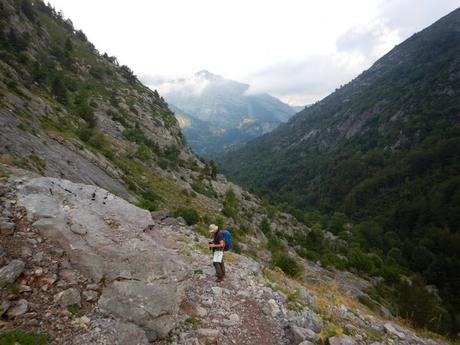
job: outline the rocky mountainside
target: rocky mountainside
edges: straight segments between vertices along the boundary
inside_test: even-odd
[[[159,94],[143,86],[127,66],[119,66],[115,58],[99,53],[81,31],[75,31],[71,21],[40,1],[0,0],[0,169],[0,343],[4,344],[217,344],[308,344],[314,342],[337,344],[444,344],[444,340],[431,340],[410,329],[407,324],[393,317],[385,302],[373,295],[372,289],[379,281],[332,269],[296,256],[300,246],[290,247],[287,240],[315,232],[292,216],[277,209],[217,174],[215,166],[200,161],[185,144],[175,117]],[[235,243],[234,252],[226,254],[228,277],[222,285],[215,284],[207,240],[209,233],[206,227],[212,222],[230,227]],[[329,234],[329,247],[347,246],[342,240]]]
[[[253,94],[248,93],[249,85],[227,79],[204,70],[187,79],[181,79],[165,82],[158,86],[168,103],[172,105],[188,143],[195,152],[205,156],[211,152],[230,149],[240,146],[250,140],[274,129],[281,123],[286,122],[297,110],[275,98],[265,93]]]
[[[101,188],[60,179],[34,176],[29,173],[10,168],[13,177],[0,179],[1,220],[0,255],[1,314],[8,318],[0,321],[1,333],[8,329],[25,330],[31,334],[29,340],[40,344],[196,344],[248,344],[265,345],[329,343],[336,344],[446,344],[440,340],[432,340],[421,337],[398,322],[386,320],[355,301],[353,297],[366,295],[364,291],[371,283],[347,273],[326,271],[317,265],[300,259],[304,273],[295,280],[287,276],[278,268],[271,269],[246,256],[226,253],[227,277],[223,283],[215,284],[206,238],[180,219],[172,218],[166,213],[145,211]],[[0,334],[2,341],[13,340],[24,332]],[[382,306],[382,315],[391,316]]]
[[[349,235],[340,227],[335,230],[344,238],[351,236],[360,247],[373,252],[380,257],[421,274],[428,283],[437,286],[445,307],[451,314],[450,320],[442,323],[455,333],[459,331],[460,289],[457,271],[460,266],[459,218],[460,210],[460,9],[457,9],[428,28],[414,35],[392,50],[354,80],[319,102],[299,113],[290,121],[269,134],[255,140],[240,150],[220,159],[223,170],[239,182],[259,190],[278,202],[285,202],[297,209],[302,216],[314,209],[324,213],[341,212],[344,223],[363,223],[360,229]]]

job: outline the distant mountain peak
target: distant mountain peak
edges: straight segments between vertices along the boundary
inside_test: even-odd
[[[194,74],[194,76],[201,79],[212,80],[223,79],[223,77],[212,73],[207,70],[200,70],[200,71]]]

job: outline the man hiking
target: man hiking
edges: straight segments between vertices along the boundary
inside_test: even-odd
[[[216,282],[221,282],[225,276],[225,269],[223,259],[223,255],[225,247],[225,241],[223,233],[219,229],[217,225],[211,224],[209,227],[209,231],[214,234],[213,240],[209,242],[209,248],[213,250],[213,264],[215,268],[217,277]]]

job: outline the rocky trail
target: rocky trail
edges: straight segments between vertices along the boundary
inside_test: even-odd
[[[222,283],[216,283],[206,238],[187,225],[183,220],[170,217],[166,211],[150,212],[138,208],[100,188],[52,178],[24,176],[0,180],[0,266],[1,306],[0,334],[13,328],[36,334],[47,334],[50,344],[195,344],[307,345],[328,340],[330,345],[363,344],[440,344],[444,342],[422,338],[395,323],[353,309],[343,304],[320,306],[317,296],[302,283],[285,277],[281,272],[269,270],[247,256],[227,252],[225,258],[227,277]],[[341,332],[333,332],[331,326],[341,324]]]

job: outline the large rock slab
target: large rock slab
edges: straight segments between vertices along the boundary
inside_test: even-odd
[[[174,326],[179,308],[177,301],[177,297],[179,294],[177,283],[169,283],[150,285],[137,281],[115,281],[108,287],[104,289],[102,295],[99,300],[99,306],[103,310],[118,318],[129,321],[140,326],[144,329],[149,340],[152,341],[156,339],[165,337]]]
[[[15,282],[17,278],[21,275],[24,270],[25,266],[24,262],[20,260],[12,260],[9,264],[5,266],[0,269],[0,287],[3,287],[7,285],[7,284],[11,284]]]
[[[64,180],[40,177],[27,180],[17,189],[18,204],[26,209],[28,218],[43,236],[55,243],[64,250],[73,268],[96,284],[103,281],[105,286],[99,302],[102,310],[114,316],[119,320],[131,322],[143,328],[150,340],[165,336],[180,320],[178,316],[179,306],[184,297],[184,288],[187,283],[187,264],[181,260],[173,250],[165,247],[161,232],[155,231],[151,214],[98,187],[74,183]]]
[[[93,322],[97,327],[88,332],[76,337],[73,343],[76,345],[98,345],[102,344],[121,345],[148,345],[149,343],[144,331],[139,327],[131,323],[124,322],[108,319],[98,319]]]

